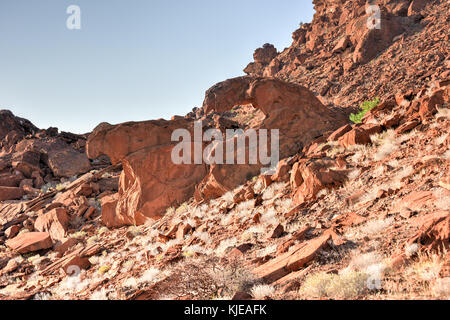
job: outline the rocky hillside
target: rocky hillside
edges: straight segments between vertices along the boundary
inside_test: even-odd
[[[7,111],[0,111],[0,299],[317,299],[450,299],[450,145],[448,13],[450,8],[447,1],[377,1],[381,8],[381,29],[367,29],[366,1],[352,0],[314,0],[316,12],[313,21],[294,32],[292,46],[279,53],[270,43],[256,50],[253,61],[244,70],[249,75],[218,83],[206,92],[203,107],[183,117],[115,125],[102,123],[90,134],[83,136],[60,132],[55,128],[43,130]],[[272,175],[260,175],[261,165],[174,164],[170,157],[177,144],[171,141],[173,130],[184,129],[194,138],[187,142],[202,148],[208,145],[195,139],[197,120],[202,120],[201,130],[218,129],[224,136],[227,129],[279,129],[281,159]],[[361,105],[367,110],[354,123],[348,116]]]
[[[381,29],[369,30],[366,26],[368,18],[365,7],[366,1],[337,1],[313,0],[316,12],[312,23],[304,24],[293,33],[293,44],[279,54],[275,54],[276,49],[271,45],[266,45],[255,52],[255,62],[250,64],[244,71],[248,74],[262,76],[273,76],[287,81],[304,85],[316,93],[325,104],[331,104],[341,107],[357,107],[362,101],[379,97],[385,100],[393,98],[397,94],[406,93],[413,89],[418,90],[433,81],[449,77],[449,64],[448,60],[449,48],[449,35],[448,30],[450,5],[447,1],[431,0],[384,0],[376,1],[381,7]]]

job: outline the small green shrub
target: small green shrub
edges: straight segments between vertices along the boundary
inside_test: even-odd
[[[350,116],[350,120],[355,123],[359,123],[361,122],[363,117],[371,110],[380,104],[380,100],[378,97],[371,101],[367,101],[361,104],[360,109],[361,111],[356,114],[353,114],[353,112]]]

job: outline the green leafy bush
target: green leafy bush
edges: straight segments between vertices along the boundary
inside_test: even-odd
[[[380,104],[380,100],[378,97],[371,101],[367,101],[361,104],[360,109],[361,110],[359,113],[355,114],[352,113],[350,116],[350,120],[355,123],[359,123],[363,120],[362,119],[367,113],[368,112]]]

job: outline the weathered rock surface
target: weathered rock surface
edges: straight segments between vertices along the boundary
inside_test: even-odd
[[[56,177],[65,177],[67,178],[79,175],[87,172],[92,168],[86,154],[77,151],[71,148],[64,148],[66,149],[50,152],[48,155],[48,160],[49,166],[53,172]]]
[[[280,155],[282,159],[296,153],[307,143],[320,136],[327,131],[334,130],[348,121],[347,116],[344,112],[326,107],[307,88],[275,79],[270,79],[247,77],[241,77],[227,80],[217,84],[207,91],[203,107],[206,114],[211,111],[224,112],[231,110],[235,105],[251,104],[256,108],[262,111],[266,117],[261,125],[261,129],[280,129]]]
[[[234,79],[208,101],[224,101],[222,111],[195,109],[185,117],[174,116],[172,120],[114,126],[103,124],[93,133],[92,169],[109,165],[105,150],[112,155],[117,166],[89,173],[75,180],[56,177],[49,165],[49,153],[70,147],[80,153],[84,153],[85,137],[58,132],[55,128],[34,132],[23,128],[24,134],[10,131],[0,143],[0,181],[7,187],[22,187],[28,199],[0,202],[0,243],[7,243],[0,250],[0,299],[92,299],[101,296],[110,299],[208,299],[215,297],[278,299],[448,299],[449,253],[449,150],[450,144],[448,31],[448,1],[378,0],[384,16],[395,15],[403,30],[401,34],[381,44],[387,45],[366,63],[352,61],[358,41],[345,36],[347,27],[364,18],[366,1],[334,1],[314,0],[316,14],[313,23],[304,25],[294,33],[292,46],[272,59],[258,58],[268,64],[262,74],[309,85],[322,104],[354,109],[367,100],[379,96],[382,103],[367,113],[360,124],[343,123],[299,144],[294,156],[281,160],[274,175],[259,175],[259,166],[199,166],[178,172],[167,162],[170,134],[175,127],[185,128],[192,133],[192,122],[201,119],[205,128],[232,129],[262,128],[273,115],[282,127],[290,123],[273,111],[281,107],[270,96],[276,96],[270,88],[259,94],[259,101],[269,101],[266,108],[256,109],[251,105],[239,105],[230,110],[226,107],[240,101],[257,105],[248,92],[250,84]],[[160,217],[164,203],[173,201],[162,191],[164,186],[169,191],[181,189],[187,198],[180,207],[178,199],[160,220],[144,226],[114,228]],[[66,236],[51,249],[52,225],[64,225],[51,211],[64,209],[72,220]],[[253,275],[273,285],[274,292],[260,295],[246,285],[236,291],[235,280],[243,275],[253,287]],[[360,276],[379,270],[382,289],[367,290]],[[76,292],[62,290],[81,269],[82,289]],[[41,238],[34,231],[42,224],[50,231]],[[188,189],[189,174],[203,179]],[[290,93],[282,88],[279,102],[289,101]],[[287,139],[286,150],[299,135],[294,131]],[[22,256],[9,245],[15,243],[18,250],[33,254]],[[357,36],[364,40],[364,30],[355,30]],[[149,277],[157,283],[143,284]],[[100,201],[103,224],[98,216]]]
[[[49,233],[52,239],[55,241],[59,240],[60,241],[66,237],[66,233],[68,229],[70,219],[67,214],[67,210],[63,208],[56,208],[45,214],[38,217],[36,221],[34,226],[37,231]]]
[[[50,248],[53,246],[53,242],[49,234],[45,232],[30,232],[28,233],[24,233],[10,240],[6,241],[6,245],[13,250],[18,252],[24,254]]]
[[[298,181],[292,185],[295,186],[301,181],[302,182],[295,191],[294,200],[295,205],[299,205],[307,201],[313,200],[322,189],[332,189],[340,186],[347,180],[347,171],[343,170],[330,169],[336,166],[336,163],[332,161],[322,160],[313,160],[302,164],[301,164],[292,171],[291,181]],[[301,179],[297,178],[301,174]]]
[[[272,44],[266,44],[261,48],[256,49],[254,55],[254,62],[250,63],[243,71],[249,75],[256,76],[263,76],[266,67],[270,66],[269,65],[278,54],[277,50]]]
[[[7,135],[13,132],[19,136],[22,137],[28,134],[36,133],[38,130],[31,122],[25,119],[19,118],[14,116],[11,111],[7,110],[0,110],[0,141],[4,139]]]
[[[291,251],[281,255],[265,264],[253,270],[253,273],[265,281],[271,283],[287,275],[292,272],[297,271],[313,260],[319,250],[326,246],[331,237],[330,235],[324,235],[318,238],[310,240],[307,242],[303,242],[296,246]]]
[[[0,186],[13,187],[21,186],[23,179],[27,180],[24,184],[26,193],[31,196],[35,195],[45,184],[50,183],[58,184],[63,179],[75,177],[88,171],[93,168],[85,153],[85,136],[63,132],[59,133],[57,128],[50,128],[46,130],[39,130],[27,120],[14,116],[9,110],[1,110],[0,115],[2,121],[0,125],[0,136]],[[97,168],[102,167],[102,163]]]
[[[16,187],[0,187],[0,201],[13,200],[21,199],[23,197],[24,193],[22,188]]]
[[[123,171],[120,178],[119,187],[119,197],[116,206],[116,219],[112,213],[112,207],[109,203],[103,217],[108,225],[115,226],[126,224],[141,224],[150,218],[160,218],[168,207],[184,202],[193,195],[196,186],[206,174],[206,165],[176,165],[171,161],[172,149],[178,144],[171,141],[171,135],[177,129],[189,129],[194,138],[193,123],[183,119],[171,121],[150,121],[138,123],[127,123],[116,126],[104,125],[97,128],[88,139],[87,152],[90,158],[96,158],[103,154],[108,155],[113,164],[123,161]]]
[[[262,165],[211,165],[209,169],[204,165],[174,165],[171,159],[171,153],[176,144],[170,140],[174,129],[187,129],[194,138],[194,122],[184,119],[176,119],[171,121],[152,121],[137,123],[127,123],[115,126],[104,124],[98,127],[90,136],[87,145],[87,153],[90,158],[96,158],[103,154],[108,155],[113,164],[122,161],[124,169],[120,180],[119,197],[116,209],[119,220],[140,224],[149,218],[160,218],[168,207],[184,202],[194,194],[197,200],[216,198],[233,189],[258,173]],[[235,105],[250,104],[262,111],[266,117],[258,129],[278,129],[280,133],[280,154],[281,158],[295,154],[305,144],[325,132],[336,128],[347,121],[345,113],[325,107],[309,90],[301,86],[289,84],[279,80],[261,79],[249,77],[240,77],[220,83],[207,91],[204,106],[205,115],[213,111],[221,113],[231,110]],[[220,127],[220,121],[216,118],[215,123]]]

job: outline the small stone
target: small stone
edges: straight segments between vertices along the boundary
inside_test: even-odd
[[[15,237],[19,232],[21,229],[18,225],[14,225],[10,227],[5,231],[5,235],[7,239],[11,239]]]
[[[273,231],[270,237],[270,238],[275,239],[281,237],[281,236],[284,232],[284,228],[280,223]]]

